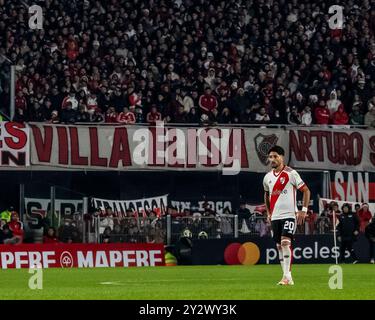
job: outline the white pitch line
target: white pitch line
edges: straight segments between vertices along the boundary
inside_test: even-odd
[[[136,281],[138,280],[132,281],[127,281],[105,282],[101,282],[98,284],[107,285],[123,285],[130,284],[147,283],[151,283],[170,282],[185,282],[190,280],[201,281],[213,281],[217,282],[219,280],[217,279],[177,279],[173,280],[171,278],[170,280],[166,279],[161,279],[163,280],[154,280],[140,281],[142,280]],[[232,278],[234,279],[220,279],[220,281],[243,281],[243,279],[238,279]]]

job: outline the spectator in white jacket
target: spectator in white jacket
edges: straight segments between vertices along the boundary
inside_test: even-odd
[[[311,107],[310,106],[306,106],[301,113],[301,124],[304,125],[311,125],[312,121]]]
[[[190,111],[193,107],[194,109],[194,102],[192,98],[188,94],[186,88],[182,87],[181,90],[180,94],[178,95],[176,100],[184,107],[184,111],[187,113],[190,113]]]

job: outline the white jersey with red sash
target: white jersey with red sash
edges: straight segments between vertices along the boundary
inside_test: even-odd
[[[296,202],[296,191],[297,189],[301,190],[305,185],[299,174],[293,169],[285,165],[284,168],[277,174],[272,170],[265,175],[263,182],[264,190],[269,193],[271,220],[277,220],[289,218],[295,218],[295,215],[298,210]]]

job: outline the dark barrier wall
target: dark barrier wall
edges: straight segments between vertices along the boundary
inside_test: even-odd
[[[228,201],[232,202],[232,208],[237,208],[241,198],[251,203],[263,203],[263,180],[264,174],[244,172],[234,176],[224,175],[220,172],[145,172],[63,171],[14,171],[10,172],[0,171],[0,210],[11,205],[17,209],[19,202],[19,184],[25,184],[25,197],[36,198],[50,198],[49,185],[57,185],[56,197],[60,199],[78,199],[84,196],[123,200],[157,196],[163,194],[169,194],[169,200],[192,201],[191,206],[196,205],[197,201],[206,199],[223,203]],[[308,184],[312,191],[314,202],[314,208],[318,208],[316,198],[321,192],[323,174],[318,172],[301,172],[301,176]]]
[[[227,264],[224,257],[224,253],[227,247],[234,243],[241,243],[252,242],[259,248],[260,256],[258,264],[270,264],[279,263],[276,247],[273,241],[270,237],[249,237],[245,239],[224,239],[202,240],[197,240],[193,241],[192,256],[192,264],[197,265],[210,265]],[[333,235],[297,235],[293,245],[293,263],[335,263],[335,255],[338,249],[334,247]],[[360,262],[368,262],[369,256],[369,246],[367,240],[364,236],[360,236],[354,247],[359,258]]]

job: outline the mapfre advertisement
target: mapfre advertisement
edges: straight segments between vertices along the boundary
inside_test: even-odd
[[[121,267],[164,266],[164,244],[139,244],[115,243],[113,244],[33,244],[11,245],[0,245],[0,264],[2,269],[13,268],[28,268],[32,267],[53,268],[70,268],[75,267],[80,268]]]

